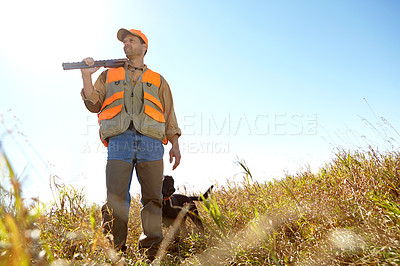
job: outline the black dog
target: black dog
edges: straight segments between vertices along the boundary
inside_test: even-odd
[[[196,206],[194,201],[201,201],[202,197],[191,196],[187,196],[179,194],[174,194],[175,190],[174,185],[174,180],[171,176],[165,175],[164,177],[162,190],[163,198],[162,212],[163,222],[166,226],[170,226],[177,217],[182,208],[187,204],[188,210],[183,219],[183,223],[188,216],[200,230],[204,233],[204,227],[201,220]],[[203,194],[203,198],[206,199],[214,186],[212,186]]]

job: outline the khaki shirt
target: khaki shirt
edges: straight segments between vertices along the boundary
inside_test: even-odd
[[[161,84],[159,90],[159,97],[164,110],[164,114],[166,122],[166,135],[169,141],[176,133],[179,137],[181,135],[181,131],[178,125],[174,109],[172,94],[169,86],[166,80],[161,76]],[[107,74],[108,70],[104,70],[97,79],[94,85],[94,90],[90,96],[86,97],[83,90],[81,91],[81,95],[86,107],[90,112],[97,113],[100,111],[102,105],[106,95],[106,82]],[[133,86],[147,68],[146,64],[143,68],[135,68],[128,62],[126,67],[129,78]],[[134,92],[137,100],[137,103],[133,105],[136,106],[137,113],[142,108],[143,102],[143,92]]]

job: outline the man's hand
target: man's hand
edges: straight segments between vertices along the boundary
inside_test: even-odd
[[[97,71],[100,67],[94,67],[92,68],[87,68],[81,69],[82,76],[90,76]],[[82,60],[82,61],[86,63],[89,67],[90,66],[94,65],[94,59],[90,57],[88,57]]]
[[[170,157],[170,163],[174,162],[173,161],[173,158],[175,158],[175,161],[172,170],[175,170],[176,168],[180,163],[181,157],[179,145],[178,139],[178,135],[174,135],[170,140],[172,147],[169,153]]]

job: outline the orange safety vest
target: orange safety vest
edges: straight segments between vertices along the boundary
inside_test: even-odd
[[[167,142],[165,131],[165,124],[164,109],[159,98],[159,90],[161,83],[161,75],[147,68],[137,82],[132,86],[124,68],[109,68],[106,81],[106,96],[100,111],[98,114],[98,119],[100,127],[100,139],[107,148],[109,137],[115,136],[124,132],[128,129],[131,122],[132,121],[136,130],[142,134],[162,141],[165,145]],[[132,107],[129,103],[129,94],[138,89],[143,90],[143,106],[138,114],[134,114]]]

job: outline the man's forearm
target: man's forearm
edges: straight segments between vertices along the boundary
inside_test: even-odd
[[[178,141],[179,135],[177,134],[176,133],[173,137],[172,136],[170,140],[169,140],[173,146],[174,145],[179,144]]]
[[[82,74],[83,84],[83,89],[84,95],[87,99],[93,92],[94,88],[92,81],[92,76],[87,74]]]
[[[180,135],[176,134],[168,141],[170,141],[172,145],[171,149],[169,153],[170,157],[170,163],[172,163],[174,158],[175,158],[175,162],[172,168],[172,170],[176,169],[176,167],[180,164],[181,156],[178,140],[179,136]]]

